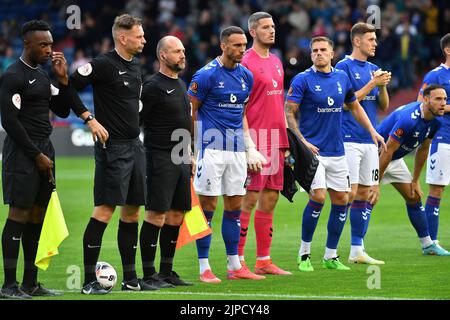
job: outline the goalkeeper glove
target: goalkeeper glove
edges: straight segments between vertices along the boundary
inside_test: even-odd
[[[250,135],[251,134],[247,133],[244,138],[245,138],[245,145],[247,164],[250,170],[253,171],[260,171],[263,169],[263,165],[267,164],[267,162],[265,158],[261,153],[256,150],[256,146],[252,140]]]

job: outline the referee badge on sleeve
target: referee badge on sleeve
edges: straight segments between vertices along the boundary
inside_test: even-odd
[[[59,93],[59,89],[54,86],[52,85],[54,84],[50,84],[50,89],[52,97],[53,96],[57,96]]]
[[[21,98],[20,94],[17,93],[12,96],[12,102],[15,107],[20,110],[21,106]]]
[[[84,65],[79,67],[77,70],[81,76],[87,76],[91,74],[92,72],[92,65],[89,63],[88,63]]]

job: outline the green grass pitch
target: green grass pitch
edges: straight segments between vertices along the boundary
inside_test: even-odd
[[[281,196],[275,212],[274,235],[271,253],[273,260],[282,267],[293,272],[293,276],[268,276],[264,281],[226,281],[226,261],[225,250],[220,231],[221,215],[221,204],[217,210],[213,222],[213,238],[210,257],[210,263],[215,273],[223,280],[221,284],[215,285],[201,283],[198,279],[198,267],[195,244],[190,244],[178,250],[175,257],[174,268],[184,279],[194,282],[194,286],[160,290],[155,292],[121,293],[119,283],[111,293],[105,296],[85,296],[80,294],[79,286],[82,279],[82,237],[93,208],[93,184],[94,158],[69,158],[59,157],[56,164],[58,192],[70,235],[60,247],[60,254],[53,258],[47,272],[39,271],[39,280],[49,288],[60,290],[64,295],[58,299],[78,300],[83,299],[122,299],[173,300],[192,299],[196,300],[219,299],[229,300],[324,299],[450,299],[450,257],[423,256],[417,236],[408,219],[404,202],[398,193],[390,186],[383,186],[380,200],[373,212],[365,242],[368,253],[375,258],[385,260],[387,264],[374,271],[363,265],[349,265],[347,261],[350,244],[350,222],[347,221],[338,247],[342,262],[351,267],[351,271],[323,270],[321,264],[326,238],[326,228],[330,204],[328,198],[314,236],[312,247],[312,262],[316,271],[302,274],[297,268],[296,259],[300,241],[302,211],[307,201],[306,193],[297,193],[293,205]],[[116,241],[118,217],[118,209],[104,235],[100,260],[109,262],[117,269],[120,283],[122,270]],[[442,202],[440,220],[439,238],[443,247],[450,248],[450,203],[447,195]],[[255,261],[255,240],[253,226],[251,222],[246,251],[246,259],[249,266],[253,266]],[[7,215],[7,206],[2,206],[0,224],[2,229]],[[142,276],[140,253],[138,249],[136,262],[138,275]],[[21,252],[18,269],[18,281],[22,278],[23,263]],[[422,179],[422,188],[427,194],[428,188]],[[413,158],[409,157],[407,161],[411,169]],[[3,283],[3,272],[0,272],[0,282]],[[3,271],[3,264],[0,260],[0,267]]]

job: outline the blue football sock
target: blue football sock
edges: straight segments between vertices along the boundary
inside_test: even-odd
[[[329,218],[328,223],[328,233],[326,247],[330,249],[337,249],[338,242],[345,224],[347,217],[346,205],[336,205],[332,204]]]
[[[307,205],[304,210],[302,220],[302,240],[305,242],[311,242],[313,237],[314,232],[316,228],[319,217],[324,204],[316,202],[310,199]]]
[[[406,204],[409,218],[418,235],[419,238],[423,238],[429,236],[428,223],[426,217],[425,211],[423,207],[421,202],[419,201],[418,203],[412,204]]]
[[[361,246],[362,244],[366,222],[368,218],[366,208],[366,201],[354,200],[351,206],[350,212],[351,234],[351,245],[356,246]]]
[[[209,256],[209,251],[212,237],[212,233],[210,233],[210,234],[200,239],[196,240],[197,250],[198,254],[198,258],[201,259],[208,258]],[[204,214],[206,218],[208,224],[211,228],[211,222],[214,212],[212,211],[205,211],[204,209]]]
[[[368,202],[366,202],[366,214],[367,220],[365,220],[365,224],[363,232],[363,240],[367,232],[369,224],[371,217],[371,213],[373,209],[373,205]]]
[[[225,244],[226,250],[227,255],[238,255],[238,245],[240,237],[240,223],[239,219],[241,210],[233,211],[227,211],[225,210],[223,214],[222,227],[222,236]]]
[[[437,238],[439,220],[440,198],[432,197],[433,196],[428,196],[425,208],[428,224],[430,236],[433,241],[438,239]]]

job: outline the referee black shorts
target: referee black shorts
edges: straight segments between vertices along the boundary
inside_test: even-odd
[[[46,174],[42,175],[37,168],[34,159],[29,158],[17,144],[8,136],[6,136],[3,147],[2,162],[2,182],[4,203],[12,207],[31,208],[34,204],[43,207],[47,207],[54,186],[48,182],[48,177]],[[38,149],[55,163],[55,152],[52,143],[49,139],[42,140],[31,140]],[[53,168],[53,174],[55,178],[55,165]]]
[[[95,145],[95,159],[94,200],[95,206],[105,205],[116,206],[130,205],[131,206],[140,206],[145,204],[146,185],[145,180],[145,150],[143,145],[139,138],[133,139],[116,140],[108,139],[105,149],[99,141]]]
[[[147,149],[146,153],[147,165],[147,195],[146,210],[151,210],[161,212],[171,210],[177,210],[186,211],[191,209],[190,176],[191,168],[191,164],[174,164],[171,158],[171,151],[166,151],[151,149]]]

